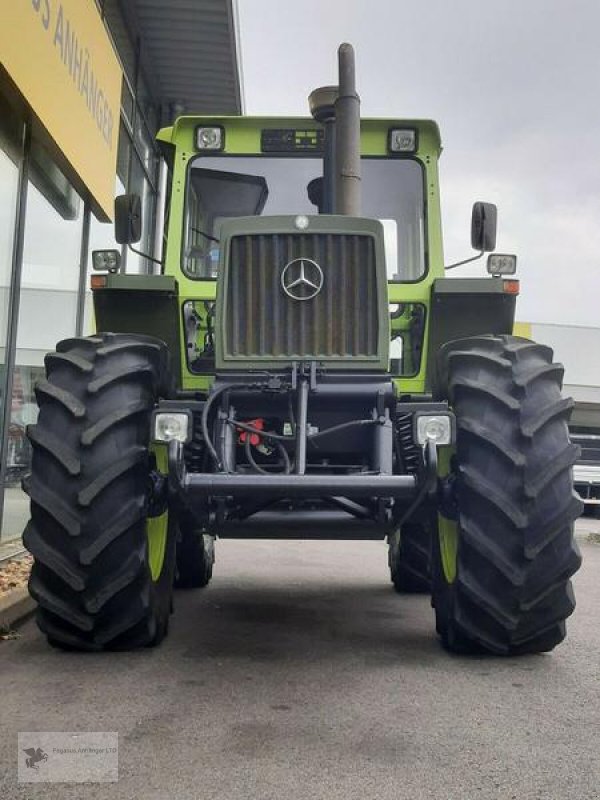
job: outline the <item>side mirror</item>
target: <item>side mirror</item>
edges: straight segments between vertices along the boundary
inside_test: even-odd
[[[480,252],[490,252],[494,250],[496,246],[497,220],[497,208],[494,204],[482,202],[475,202],[472,210],[471,233],[471,244],[474,249]]]
[[[120,244],[131,244],[136,243],[140,240],[142,233],[141,202],[140,196],[136,194],[126,194],[115,197],[115,218],[114,225],[116,241]]]

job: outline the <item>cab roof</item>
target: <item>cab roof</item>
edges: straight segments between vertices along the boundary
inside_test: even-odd
[[[267,129],[289,128],[303,130],[321,129],[321,125],[310,117],[221,116],[204,116],[190,115],[177,118],[173,125],[160,129],[156,137],[159,142],[174,144],[185,149],[193,148],[193,132],[197,126],[222,126],[226,132],[238,133],[233,150],[226,146],[226,152],[260,152],[256,138],[251,136]],[[373,118],[361,118],[361,135],[364,151],[366,141],[374,135],[383,133],[395,128],[415,129],[418,133],[419,143],[418,149],[440,156],[442,149],[441,137],[438,125],[435,121],[427,119]]]

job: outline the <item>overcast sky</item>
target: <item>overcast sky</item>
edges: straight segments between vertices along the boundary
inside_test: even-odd
[[[434,118],[440,125],[444,149],[440,166],[446,264],[470,256],[470,208],[475,199],[497,203],[499,215],[497,252],[517,252],[522,291],[517,310],[519,320],[600,326],[600,0],[317,0],[238,0],[246,114],[307,115],[307,94],[316,86],[337,82],[337,45],[345,40],[355,45],[362,116]],[[454,275],[485,275],[484,260],[453,271]]]

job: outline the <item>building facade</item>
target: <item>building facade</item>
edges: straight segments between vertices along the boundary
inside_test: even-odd
[[[93,325],[89,289],[91,250],[115,246],[111,221],[114,195],[133,191],[142,197],[144,228],[139,249],[151,255],[160,253],[160,224],[164,170],[153,138],[157,130],[180,113],[240,113],[242,109],[240,76],[236,42],[236,8],[233,0],[176,0],[161,4],[146,0],[26,0],[4,10],[0,30],[0,538],[3,542],[20,536],[28,518],[28,499],[21,489],[21,480],[29,470],[31,454],[25,428],[36,421],[35,383],[44,376],[44,356],[62,339],[90,333]],[[122,269],[128,272],[152,271],[152,263],[122,248]]]

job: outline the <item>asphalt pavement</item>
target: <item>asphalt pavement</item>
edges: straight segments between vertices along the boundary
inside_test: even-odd
[[[580,540],[584,561],[575,581],[578,606],[569,624],[567,640],[551,654],[512,659],[450,656],[438,645],[428,596],[397,596],[388,580],[385,544],[354,542],[218,542],[215,576],[208,590],[178,591],[169,639],[158,649],[131,653],[82,655],[50,649],[32,621],[21,627],[19,639],[0,642],[0,767],[0,798],[19,798],[99,798],[159,800],[388,800],[469,800],[475,798],[510,800],[593,800],[600,797],[600,544]],[[119,782],[110,784],[17,784],[17,731],[119,731]],[[580,531],[600,530],[600,523],[581,521]]]

